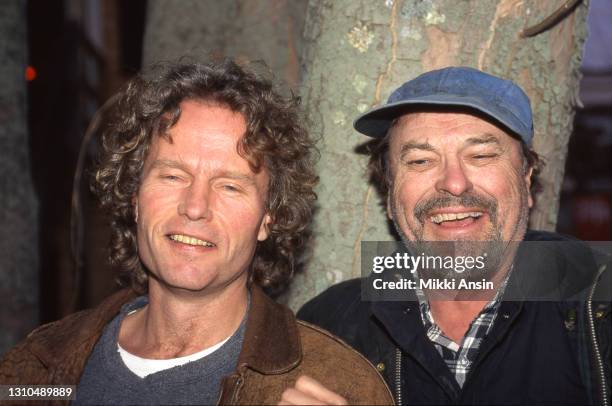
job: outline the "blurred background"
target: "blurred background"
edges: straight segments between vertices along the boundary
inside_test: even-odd
[[[99,211],[88,188],[89,169],[97,147],[95,140],[83,146],[84,133],[95,112],[123,83],[140,69],[141,64],[146,4],[146,0],[112,1],[39,1],[27,2],[28,48],[28,125],[30,137],[32,176],[39,203],[39,233],[41,322],[54,320],[77,309],[92,306],[115,289],[113,273],[107,262],[104,247],[108,241],[107,223],[103,214]],[[81,182],[74,186],[75,173],[81,147],[84,151]],[[72,206],[73,192],[78,193],[80,200]]]
[[[5,309],[0,321],[5,336],[0,341],[0,354],[34,326],[52,321],[80,309],[94,306],[116,289],[115,272],[106,262],[107,222],[88,190],[88,173],[96,153],[95,138],[83,143],[85,131],[96,110],[132,76],[149,62],[204,51],[266,61],[286,91],[303,94],[307,107],[325,98],[324,90],[312,95],[311,86],[327,83],[314,76],[321,67],[308,65],[308,58],[323,59],[323,51],[312,44],[324,38],[324,23],[306,19],[324,16],[329,2],[253,0],[249,2],[113,0],[29,0],[20,3],[0,17],[5,53],[21,62],[16,65],[20,77],[9,81],[25,99],[2,94],[3,108],[0,114],[4,129],[20,135],[24,145],[4,144],[0,177],[4,205],[17,211],[2,215],[8,225],[0,241],[5,262],[0,264],[0,307]],[[562,162],[557,201],[547,213],[549,220],[544,226],[586,240],[612,240],[612,46],[612,1],[592,0],[583,23],[590,32],[583,49],[583,58],[577,57],[582,78],[579,83],[579,99],[570,140],[560,147],[567,160]],[[422,8],[426,6],[442,15],[444,8],[431,1],[411,1],[413,8],[381,0],[375,7],[409,21],[397,41],[433,39],[433,31]],[[381,52],[394,45],[392,36],[370,50],[369,21],[378,22],[378,10],[365,12],[347,6],[344,13],[357,15],[336,45],[352,47],[354,53]],[[426,69],[425,61],[412,71],[390,71],[384,87],[358,72],[351,76],[350,86],[359,90],[360,78],[367,81],[372,98],[365,104],[377,104],[404,75]],[[348,276],[337,269],[328,269],[295,295],[314,294],[329,284]],[[354,108],[343,115],[330,110],[331,117],[318,120],[333,130],[337,126],[353,137],[349,124],[357,113]],[[329,237],[333,241],[369,232],[365,220],[358,232],[340,230]],[[249,54],[240,50],[242,38],[260,38],[266,37]],[[7,242],[25,234],[30,253]],[[433,24],[459,32],[447,13],[446,21],[440,19]],[[7,164],[15,155],[24,154],[25,167],[13,167]],[[573,93],[573,82],[560,80],[561,92]],[[31,181],[32,194],[12,190],[15,185],[26,185]],[[526,12],[517,5],[499,18],[511,18],[513,12]],[[462,64],[476,65],[470,56],[454,59]],[[14,112],[5,106],[22,104],[23,112]],[[18,128],[14,116],[22,113],[24,125]],[[354,242],[338,243],[352,253]],[[12,262],[5,259],[18,252],[23,258]],[[492,1],[492,14],[498,15],[499,7]],[[580,36],[577,21],[571,35]],[[507,74],[520,76],[522,71],[511,69]],[[320,199],[326,197],[326,186],[323,182]],[[580,37],[573,52],[581,53]],[[507,23],[507,30],[523,28]],[[12,73],[2,70],[0,75],[5,78]],[[551,2],[550,11],[561,2]],[[366,200],[365,207],[378,205]],[[519,41],[510,35],[505,41]],[[14,220],[20,216],[31,222]],[[436,60],[442,66],[448,60]],[[323,207],[321,217],[328,215]]]

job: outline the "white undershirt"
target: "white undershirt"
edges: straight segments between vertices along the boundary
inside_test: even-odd
[[[182,357],[167,359],[148,359],[137,356],[127,351],[117,343],[118,351],[124,363],[130,371],[141,378],[154,373],[168,369],[201,359],[211,354],[217,350],[231,338],[231,335],[222,341],[212,346],[195,353]],[[139,308],[128,313],[128,315],[135,313]]]
[[[221,342],[196,353],[181,357],[168,359],[149,359],[140,357],[130,353],[117,344],[118,350],[124,363],[132,373],[142,378],[154,373],[168,369],[201,359],[213,353],[229,340],[230,336]]]

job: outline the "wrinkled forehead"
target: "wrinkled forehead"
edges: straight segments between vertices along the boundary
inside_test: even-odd
[[[459,144],[481,140],[494,141],[501,145],[520,145],[520,140],[511,132],[494,120],[488,117],[469,110],[444,110],[440,111],[414,111],[403,115],[394,120],[388,134],[391,145],[409,141],[418,141],[436,143],[455,143]]]

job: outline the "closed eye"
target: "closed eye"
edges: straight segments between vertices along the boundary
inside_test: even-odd
[[[231,192],[236,192],[240,191],[240,188],[235,185],[231,184],[225,184],[222,186],[224,190]]]
[[[474,159],[485,159],[494,158],[498,156],[498,154],[493,153],[491,154],[478,154],[473,156]]]
[[[181,178],[175,175],[162,175],[161,178],[165,180],[172,181],[177,181]]]
[[[427,170],[433,166],[436,162],[436,157],[422,157],[418,158],[414,157],[415,158],[410,158],[402,161],[405,166],[406,166],[408,170],[415,171],[423,171]]]

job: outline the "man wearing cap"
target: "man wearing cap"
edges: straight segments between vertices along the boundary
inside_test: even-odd
[[[320,325],[346,340],[377,366],[395,392],[397,404],[596,404],[609,402],[612,328],[609,303],[593,303],[593,295],[610,283],[606,265],[588,275],[588,289],[583,289],[576,302],[520,300],[508,293],[522,275],[538,275],[546,269],[546,281],[564,281],[572,272],[561,273],[567,253],[562,250],[528,256],[520,254],[516,245],[522,241],[564,241],[558,234],[527,231],[529,212],[533,204],[539,161],[531,147],[533,136],[532,114],[529,99],[516,84],[471,68],[451,67],[426,73],[404,84],[392,93],[386,105],[367,112],[354,122],[355,130],[375,139],[371,142],[370,171],[386,202],[388,215],[404,245],[449,241],[467,253],[482,254],[482,246],[503,248],[489,258],[493,272],[488,275],[493,287],[488,296],[454,296],[455,300],[434,300],[435,289],[415,288],[401,301],[365,301],[361,299],[363,279],[347,281],[332,287],[305,305],[298,314],[299,318]]]

